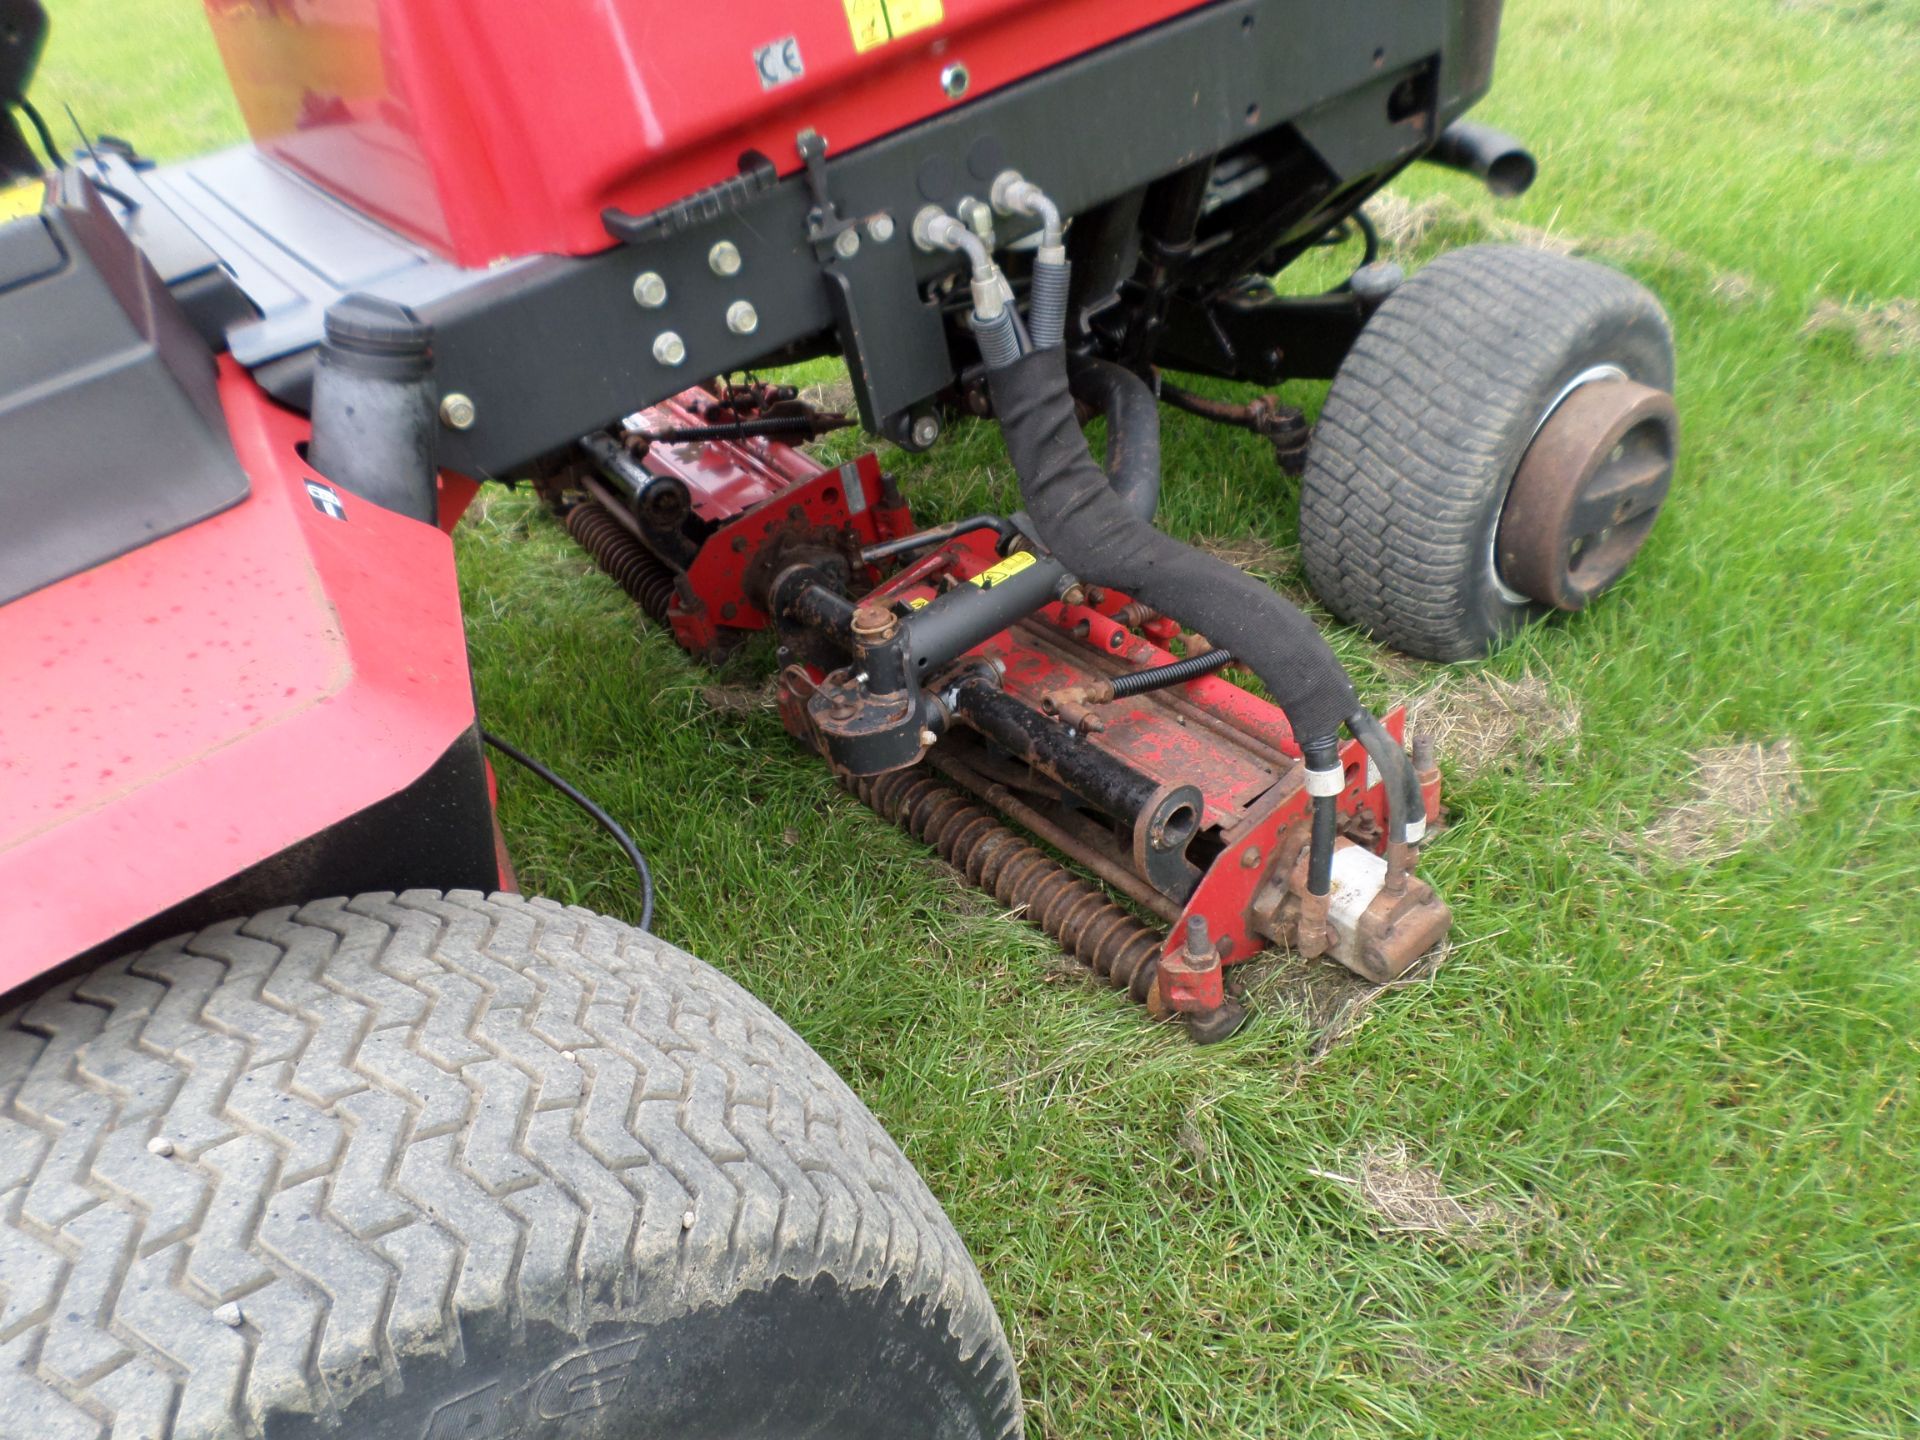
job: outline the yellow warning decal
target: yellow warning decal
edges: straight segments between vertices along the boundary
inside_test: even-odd
[[[929,597],[909,597],[906,602],[909,608],[916,610],[923,608],[930,603]]]
[[[41,210],[44,194],[44,186],[39,180],[26,182],[9,189],[0,189],[0,222],[36,214]]]
[[[983,588],[989,588],[1008,579],[1034,564],[1037,558],[1032,552],[1018,551],[1003,559],[990,568],[971,578],[971,582]]]
[[[856,51],[861,53],[937,24],[943,19],[942,0],[843,0]]]

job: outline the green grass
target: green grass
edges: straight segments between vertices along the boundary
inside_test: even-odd
[[[719,714],[700,695],[707,681],[523,499],[497,495],[476,509],[459,539],[483,715],[633,823],[662,880],[659,932],[726,969],[788,1016],[869,1102],[942,1197],[980,1262],[1019,1352],[1035,1435],[1889,1436],[1920,1433],[1920,1247],[1911,1195],[1920,1130],[1920,669],[1916,353],[1868,355],[1842,333],[1805,331],[1816,305],[1920,298],[1914,230],[1920,171],[1920,5],[1752,0],[1538,0],[1512,5],[1495,88],[1480,114],[1532,139],[1544,164],[1535,192],[1502,210],[1452,178],[1417,172],[1400,190],[1455,197],[1472,232],[1497,216],[1598,242],[1667,300],[1679,334],[1686,454],[1670,509],[1636,571],[1589,616],[1533,631],[1489,664],[1495,675],[1543,674],[1582,711],[1579,745],[1451,786],[1454,825],[1433,844],[1428,870],[1456,907],[1458,949],[1432,983],[1384,998],[1352,1040],[1309,1064],[1300,1030],[1272,1015],[1226,1046],[1203,1052],[1093,985],[1063,978],[1043,940],[964,892],[926,853],[842,796],[766,714]],[[36,96],[169,155],[232,138],[236,122],[194,8],[66,0]],[[1798,745],[1806,800],[1791,821],[1719,864],[1640,863],[1618,840],[1687,795],[1688,752],[1710,744],[1785,736]],[[1292,542],[1296,493],[1256,441],[1169,415],[1167,526]],[[529,888],[631,916],[630,880],[603,839],[538,786],[505,774],[505,820]],[[1404,1142],[1458,1193],[1511,1216],[1472,1240],[1379,1232],[1340,1179],[1367,1149]],[[927,458],[896,457],[915,503],[938,515],[1012,492],[997,435],[976,425]],[[1406,679],[1351,633],[1335,637],[1376,706]]]

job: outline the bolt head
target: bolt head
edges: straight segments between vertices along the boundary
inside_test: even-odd
[[[939,81],[942,92],[950,99],[958,100],[966,94],[970,84],[970,72],[963,63],[954,62],[945,66],[940,73]]]
[[[834,250],[841,258],[850,258],[859,252],[860,240],[858,232],[852,228],[841,232],[834,240]]]
[[[915,444],[923,448],[930,447],[940,436],[940,425],[937,416],[927,414],[919,417],[912,424],[911,435]]]
[[[476,421],[476,408],[472,399],[463,393],[453,392],[443,397],[438,411],[441,422],[450,428],[461,431],[469,430]]]
[[[632,291],[635,301],[644,308],[658,308],[666,302],[668,295],[666,283],[658,272],[646,271],[637,276],[633,283]]]
[[[732,241],[722,240],[715,243],[710,249],[708,255],[708,264],[714,274],[723,278],[730,277],[737,274],[742,267],[742,257],[736,245]]]
[[[759,321],[756,309],[749,301],[742,299],[734,302],[727,308],[726,321],[729,329],[736,334],[751,334],[757,329]]]
[[[876,243],[886,243],[893,237],[895,226],[891,216],[883,213],[872,217],[866,222],[865,229],[868,238]]]
[[[655,339],[652,346],[652,354],[656,361],[663,366],[676,367],[684,363],[686,356],[686,348],[683,340],[675,331],[662,331]]]

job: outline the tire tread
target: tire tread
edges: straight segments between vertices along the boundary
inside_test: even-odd
[[[830,1068],[763,1005],[710,967],[652,937],[580,909],[504,894],[411,892],[315,902],[209,928],[65,980],[0,1017],[0,1417],[34,1415],[35,1435],[92,1439],[256,1435],[278,1410],[337,1418],[359,1397],[393,1383],[411,1354],[456,1351],[471,1327],[545,1320],[578,1335],[598,1319],[654,1320],[785,1279],[896,1287],[900,1304],[943,1317],[957,1354],[991,1395],[992,1436],[1020,1434],[1018,1394],[1004,1335],[969,1255],[905,1157]],[[235,1327],[215,1312],[234,1302],[245,1320]]]

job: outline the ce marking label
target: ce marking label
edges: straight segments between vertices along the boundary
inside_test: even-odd
[[[790,36],[758,47],[753,53],[754,62],[763,90],[769,90],[801,78],[805,72],[796,36]]]

